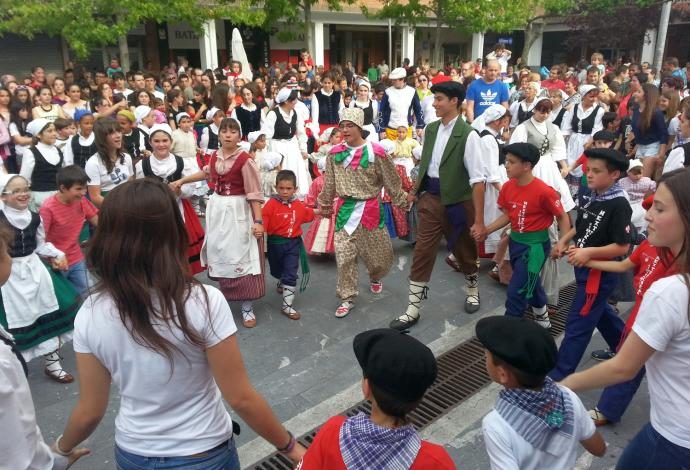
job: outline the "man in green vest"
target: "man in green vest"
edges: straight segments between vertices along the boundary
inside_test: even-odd
[[[408,305],[405,312],[389,324],[391,328],[402,330],[409,328],[420,320],[419,308],[428,291],[427,285],[430,279],[441,238],[445,236],[449,248],[457,259],[466,281],[466,296],[464,308],[467,313],[473,313],[479,310],[480,304],[478,285],[477,246],[469,230],[483,228],[485,176],[480,136],[460,115],[460,108],[465,96],[464,86],[456,82],[444,81],[433,86],[434,100],[433,105],[440,120],[430,123],[425,130],[425,138],[416,186],[408,197],[410,201],[417,200],[418,219],[417,237],[409,279]]]

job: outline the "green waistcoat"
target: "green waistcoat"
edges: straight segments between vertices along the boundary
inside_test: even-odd
[[[464,153],[467,136],[475,130],[459,116],[458,117],[443,153],[439,169],[441,196],[442,205],[449,205],[472,199],[472,189],[469,183],[469,176],[464,163]],[[424,142],[417,183],[416,193],[424,190],[423,184],[431,161],[433,149],[441,120],[437,120],[426,127],[424,137]]]

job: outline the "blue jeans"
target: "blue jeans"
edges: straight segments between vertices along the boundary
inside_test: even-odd
[[[141,456],[127,452],[115,445],[115,461],[117,470],[157,470],[172,469],[195,470],[241,470],[239,459],[235,446],[234,439],[231,439],[222,445],[198,456],[182,457],[149,457]]]
[[[616,466],[616,470],[690,470],[690,449],[673,444],[662,436],[648,422],[633,439],[624,450]]]
[[[528,278],[527,263],[523,258],[529,253],[530,246],[510,239],[509,244],[510,261],[513,271],[512,277],[507,289],[507,294],[505,306],[507,315],[511,316],[522,317],[527,306],[530,305],[541,309],[548,302],[540,278],[538,279],[534,288],[532,298],[528,300],[525,293],[518,292],[527,284]],[[542,243],[545,259],[548,259],[550,248],[549,241]]]
[[[85,260],[83,260],[69,267],[67,271],[62,274],[74,287],[78,294],[83,295],[88,289],[88,273]]]

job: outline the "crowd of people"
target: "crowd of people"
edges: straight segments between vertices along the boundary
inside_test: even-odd
[[[0,76],[0,292],[0,394],[3,428],[13,432],[0,445],[12,468],[66,468],[89,452],[78,446],[93,433],[107,410],[111,382],[122,396],[114,431],[117,469],[166,468],[240,469],[233,435],[238,429],[223,405],[223,399],[255,431],[301,468],[456,468],[445,449],[422,440],[407,419],[437,376],[435,359],[429,348],[405,333],[420,321],[439,246],[445,239],[446,263],[463,276],[466,314],[481,311],[480,258],[492,260],[486,280],[506,285],[505,315],[479,320],[475,334],[487,350],[486,368],[492,380],[503,386],[493,411],[482,422],[491,468],[572,468],[580,446],[599,457],[607,447],[596,427],[619,422],[647,371],[651,405],[650,422],[625,449],[617,467],[623,469],[682,469],[690,462],[690,299],[690,90],[690,65],[668,56],[659,72],[647,63],[606,62],[599,52],[574,66],[526,67],[500,43],[483,59],[443,67],[373,64],[360,74],[349,62],[325,70],[303,49],[298,62],[254,69],[235,60],[213,71],[173,63],[160,73],[124,72],[115,58],[106,70],[67,69],[59,76],[34,66],[29,77]],[[389,327],[357,334],[352,347],[363,373],[362,393],[372,404],[371,416],[333,417],[322,428],[308,451],[285,429],[247,377],[237,340],[238,330],[227,302],[240,302],[243,328],[261,327],[267,266],[281,300],[281,320],[300,320],[297,301],[309,303],[309,256],[334,256],[337,273],[335,318],[350,316],[358,296],[358,259],[367,267],[369,295],[380,295],[394,258],[392,238],[408,241],[413,250],[406,307],[391,317]],[[61,364],[60,347],[72,340],[81,388],[78,401],[60,437],[49,447],[38,430],[26,374],[26,361],[42,357],[46,376],[62,384],[76,380]],[[558,300],[563,257],[574,267],[576,290],[559,348],[548,331]],[[602,364],[576,373],[596,328],[610,348],[592,353]],[[603,387],[599,403],[587,411],[575,392]],[[636,302],[626,322],[616,304],[623,299]],[[202,283],[204,271],[220,288]]]

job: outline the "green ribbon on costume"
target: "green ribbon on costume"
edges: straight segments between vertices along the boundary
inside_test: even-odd
[[[300,266],[302,275],[300,283],[300,292],[303,292],[306,288],[309,282],[310,276],[310,271],[307,254],[303,241],[301,237],[295,237],[299,240],[300,258]],[[268,244],[279,245],[283,245],[289,243],[296,238],[291,238],[274,235],[268,235],[267,240]]]
[[[347,223],[351,217],[358,202],[362,202],[366,204],[367,200],[356,199],[345,196],[341,196],[343,203],[338,207],[336,216],[335,231],[340,231]],[[379,202],[379,219],[378,228],[384,228],[385,222],[383,204]],[[370,230],[374,228],[366,227]],[[362,219],[365,216],[363,212]],[[366,210],[366,206],[365,206],[364,210]]]
[[[346,150],[334,154],[334,161],[339,164],[348,158],[353,151],[355,152],[355,155],[351,163],[353,165],[353,169],[355,169],[359,166],[366,169],[369,164],[369,160],[368,149],[369,145],[368,144],[356,150],[353,150],[348,147],[346,147]],[[361,155],[359,161],[358,160],[356,153],[361,152]]]
[[[548,229],[539,231],[522,233],[511,230],[510,237],[515,242],[527,245],[529,248],[528,252],[523,258],[527,266],[528,276],[527,284],[517,291],[521,294],[525,294],[526,299],[531,299],[542,268],[546,260],[542,244],[549,241]]]

